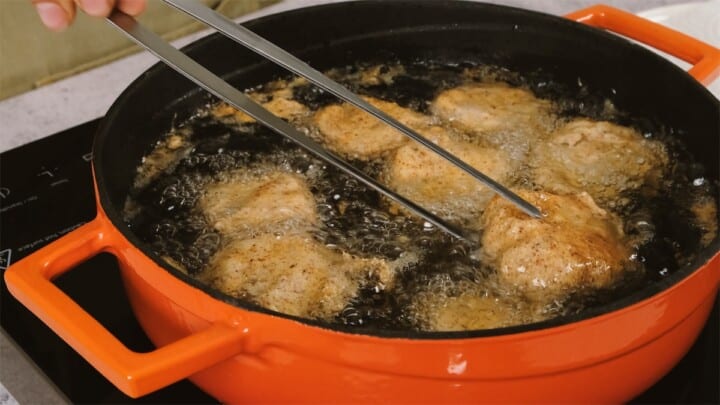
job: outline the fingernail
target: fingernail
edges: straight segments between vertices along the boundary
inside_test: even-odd
[[[143,12],[145,8],[146,4],[146,0],[118,0],[117,5],[118,9],[132,16],[136,16]]]
[[[58,31],[65,29],[69,23],[67,13],[57,4],[50,2],[42,2],[35,5],[37,11],[44,25],[53,30]]]
[[[88,14],[92,16],[101,17],[108,16],[111,10],[106,0],[81,0],[81,8]]]

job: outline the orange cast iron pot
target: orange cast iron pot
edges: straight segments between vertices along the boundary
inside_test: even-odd
[[[106,134],[97,138],[93,165],[98,213],[95,219],[12,266],[5,275],[9,291],[128,396],[138,397],[187,377],[221,402],[475,402],[619,402],[628,400],[656,382],[682,358],[705,323],[720,285],[720,259],[718,239],[691,265],[626,300],[583,315],[495,331],[443,333],[360,333],[327,327],[262,310],[248,308],[202,286],[164,264],[132,235],[119,214],[121,199],[113,189],[116,171],[104,168],[121,150],[112,150]],[[348,14],[357,19],[372,15],[390,25],[394,21],[469,17],[480,19],[487,15],[532,26],[536,20],[552,26],[601,40],[592,46],[619,46],[621,40],[601,31],[558,18],[520,10],[479,4],[393,2],[382,6],[387,13],[399,15],[379,18],[377,2],[317,7],[269,17],[248,25],[291,50],[294,44],[272,37],[269,30],[283,25],[288,30],[299,21],[321,21],[328,26],[350,24],[341,17]],[[148,353],[132,352],[53,284],[51,280],[100,252],[109,252],[118,258],[126,290],[137,318],[158,349]],[[720,50],[622,11],[598,5],[569,15],[570,19],[632,37],[693,63],[690,73],[697,81],[709,83],[720,68]],[[118,120],[115,111],[123,109],[144,84],[142,77],[121,97],[106,118],[105,131],[128,120]],[[686,74],[644,50],[634,50],[686,82],[691,80]],[[170,75],[165,67],[157,66],[148,73]],[[718,134],[709,133],[710,145],[717,143]],[[140,137],[128,132],[128,144]],[[326,17],[337,12],[339,23]],[[698,106],[698,114],[708,119],[708,114]],[[303,33],[312,40],[312,27]],[[174,78],[167,83],[181,83],[181,78]],[[718,106],[710,101],[709,111]]]

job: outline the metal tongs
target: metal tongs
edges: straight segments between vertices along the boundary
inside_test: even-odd
[[[387,188],[334,154],[324,149],[320,144],[270,112],[241,92],[169,44],[160,37],[144,27],[131,16],[116,10],[107,18],[110,23],[122,31],[135,42],[152,53],[169,66],[208,91],[271,129],[295,142],[311,153],[357,179],[367,186],[381,193],[437,227],[458,238],[468,240],[467,236],[459,229],[402,196]],[[511,191],[442,148],[368,103],[360,97],[282,49],[195,0],[163,0],[168,4],[214,28],[223,34],[264,57],[303,77],[323,89],[367,112],[416,141],[472,176],[532,217],[540,218],[541,214],[538,209]]]

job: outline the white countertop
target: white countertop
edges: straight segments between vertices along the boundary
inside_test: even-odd
[[[109,64],[0,102],[0,152],[22,145],[96,118],[101,117],[124,88],[145,70],[156,62],[155,58],[147,52],[141,52]],[[4,333],[0,333],[0,405],[20,403],[58,403],[67,401],[44,375],[14,345]],[[634,12],[671,4],[687,3],[683,0],[649,0],[645,1],[621,0],[566,0],[561,2],[554,0],[495,0],[490,2],[525,8],[555,14],[563,14],[600,2]],[[286,0],[237,20],[241,21],[298,7],[331,2],[326,0]],[[173,42],[177,46],[183,46],[211,32],[204,31]],[[692,23],[684,25],[692,27]]]

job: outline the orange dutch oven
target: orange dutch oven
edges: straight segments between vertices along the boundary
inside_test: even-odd
[[[188,110],[203,93],[164,65],[156,65],[131,84],[108,112],[95,138],[93,167],[97,204],[97,218],[13,265],[4,275],[10,292],[122,391],[135,398],[186,378],[222,402],[533,402],[564,401],[577,403],[626,401],[650,387],[678,362],[693,343],[707,318],[720,286],[720,238],[672,274],[616,302],[583,313],[534,324],[494,330],[444,333],[369,331],[320,324],[250,306],[203,285],[167,265],[134,235],[120,215],[137,166],[178,112]],[[680,129],[689,151],[708,170],[706,178],[717,183],[720,158],[720,104],[700,83],[710,83],[720,69],[720,50],[682,34],[607,6],[596,6],[570,14],[567,19],[506,7],[462,2],[367,2],[335,4],[297,10],[250,21],[246,26],[320,68],[386,56],[401,58],[442,57],[496,63],[521,72],[541,69],[563,83],[583,82],[611,98],[620,110],[644,117],[660,117],[665,124]],[[157,348],[145,354],[131,351],[52,283],[53,279],[102,251],[117,257],[134,314]],[[184,49],[195,59],[243,89],[283,72],[221,36],[215,34]],[[651,52],[603,29],[633,38],[689,62],[693,67],[687,73]]]

